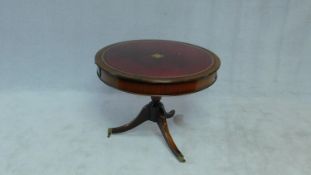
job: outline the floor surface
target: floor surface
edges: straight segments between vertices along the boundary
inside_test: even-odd
[[[228,97],[213,94],[217,87],[191,95],[176,97],[164,97],[163,102],[168,110],[173,108],[177,111],[177,115],[169,121],[169,126],[176,143],[185,156],[187,163],[179,163],[168,148],[156,124],[148,122],[126,133],[114,135],[107,139],[107,128],[120,125],[134,118],[144,104],[149,102],[149,97],[137,96],[103,88],[109,91],[101,93],[81,92],[37,92],[1,93],[0,140],[0,174],[125,174],[129,173],[142,174],[149,172],[157,174],[211,174],[217,175],[232,174],[246,175],[251,174],[255,175],[259,174],[306,175],[311,173],[311,117],[310,98],[274,97],[254,97],[232,96]]]

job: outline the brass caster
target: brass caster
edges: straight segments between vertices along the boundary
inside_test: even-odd
[[[184,163],[185,162],[187,161],[185,160],[183,155],[178,155],[177,158],[179,161]]]
[[[109,138],[111,136],[112,132],[112,128],[108,128],[108,133],[107,137]]]

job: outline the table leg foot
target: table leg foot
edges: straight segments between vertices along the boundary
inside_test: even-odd
[[[172,111],[167,112],[163,104],[159,102],[157,102],[158,104],[159,109],[161,114],[162,115],[166,118],[170,118],[174,116],[175,112],[175,110],[170,110]]]
[[[172,137],[169,131],[166,119],[161,116],[158,119],[157,123],[164,137],[164,138],[168,145],[171,150],[176,157],[180,162],[185,162],[184,156],[183,155],[179,150],[174,142]]]

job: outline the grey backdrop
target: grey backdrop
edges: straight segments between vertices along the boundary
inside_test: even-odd
[[[87,0],[0,0],[0,174],[155,174],[259,174],[306,175],[311,174],[311,80],[311,0],[198,0],[194,1],[178,0]],[[94,63],[94,54],[103,46],[119,41],[145,38],[154,39],[167,39],[188,42],[208,48],[218,54],[222,61],[218,81],[210,89],[191,95],[164,98],[163,102],[170,108],[177,109],[177,116],[169,122],[171,132],[177,144],[186,157],[187,164],[178,163],[167,148],[156,125],[148,122],[132,131],[106,139],[106,128],[122,124],[132,119],[150,98],[120,92],[104,85],[98,80]]]

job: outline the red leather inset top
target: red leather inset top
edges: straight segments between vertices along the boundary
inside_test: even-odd
[[[111,68],[127,74],[148,77],[170,78],[187,76],[199,73],[207,69],[212,66],[214,61],[212,53],[207,50],[200,47],[181,42],[160,40],[144,40],[134,41],[136,40],[126,42],[118,43],[107,48],[101,56],[102,61]]]

